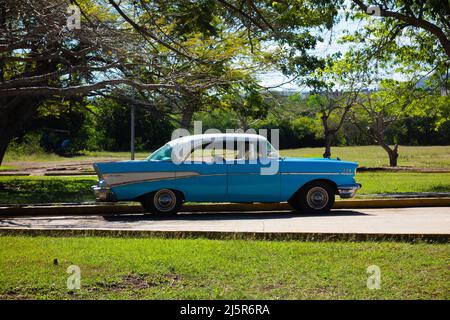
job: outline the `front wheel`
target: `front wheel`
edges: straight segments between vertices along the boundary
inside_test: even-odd
[[[312,183],[305,186],[291,204],[295,209],[304,213],[316,213],[318,214],[328,212],[333,207],[335,200],[335,195],[332,189],[328,184],[320,182],[315,182],[317,183]]]
[[[146,211],[155,214],[159,214],[172,215],[177,213],[181,208],[183,200],[181,193],[174,190],[166,189],[162,189],[151,193],[143,197],[141,201],[142,205]]]

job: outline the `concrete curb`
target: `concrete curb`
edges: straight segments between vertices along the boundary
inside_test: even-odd
[[[57,215],[95,215],[118,214],[143,213],[143,208],[138,204],[128,204],[107,203],[103,204],[83,204],[39,205],[13,205],[0,207],[0,217],[34,216]],[[341,201],[336,201],[334,208],[339,209],[378,208],[397,208],[420,207],[445,207],[450,206],[450,198],[404,198],[400,199],[361,199]],[[250,204],[244,203],[216,203],[212,204],[198,204],[184,205],[182,212],[219,212],[264,211],[278,211],[293,210],[289,204],[285,203],[254,203]]]
[[[258,240],[281,241],[315,241],[319,242],[344,241],[358,242],[363,241],[386,241],[446,243],[450,242],[450,234],[389,234],[375,233],[371,234],[359,233],[307,233],[303,232],[293,233],[285,233],[243,232],[178,231],[159,231],[137,230],[101,229],[42,229],[14,228],[5,228],[0,230],[0,236],[37,236],[60,237],[109,237],[132,238],[141,238],[154,237],[170,239],[189,239],[202,238],[218,240]]]

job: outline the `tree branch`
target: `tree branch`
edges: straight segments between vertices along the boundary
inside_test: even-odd
[[[405,22],[411,26],[417,27],[425,30],[431,33],[436,36],[443,47],[448,57],[450,58],[450,41],[445,34],[441,28],[434,24],[426,20],[421,19],[414,16],[408,16],[401,13],[392,11],[380,7],[380,12],[381,16],[387,17],[391,17],[401,21]],[[368,6],[364,4],[361,0],[351,0],[358,5],[361,10],[367,13]]]

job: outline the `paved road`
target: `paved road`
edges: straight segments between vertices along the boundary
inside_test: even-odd
[[[433,208],[406,208],[382,209],[334,210],[326,215],[303,215],[287,211],[279,212],[206,213],[183,213],[176,216],[167,218],[147,216],[140,214],[126,215],[80,216],[27,217],[19,218],[0,218],[0,228],[44,228],[54,229],[63,228],[86,229],[99,229],[169,231],[216,231],[239,232],[301,232],[324,233],[370,233],[399,234],[405,233],[416,234],[450,234],[450,207],[435,207]]]

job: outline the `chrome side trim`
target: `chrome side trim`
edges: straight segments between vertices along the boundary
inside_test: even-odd
[[[172,172],[137,172],[123,173],[105,174],[104,178],[108,185],[112,187],[138,183],[160,181],[165,180],[169,180],[182,179],[196,177],[221,176],[227,175],[226,173],[216,174],[200,174],[199,172],[191,171],[176,172],[170,171]]]
[[[126,172],[122,173],[114,173],[104,174],[104,179],[109,186],[116,186],[133,183],[148,181],[162,180],[171,179],[175,179],[175,172]]]
[[[351,172],[288,172],[284,173],[282,173],[280,174],[287,175],[355,175]]]
[[[203,174],[197,173],[199,174],[194,176],[203,177],[219,176],[224,176],[228,174],[224,173],[212,174]],[[180,177],[180,178],[186,178],[195,177],[193,176],[188,176],[184,177]],[[175,177],[178,179],[179,177]]]

